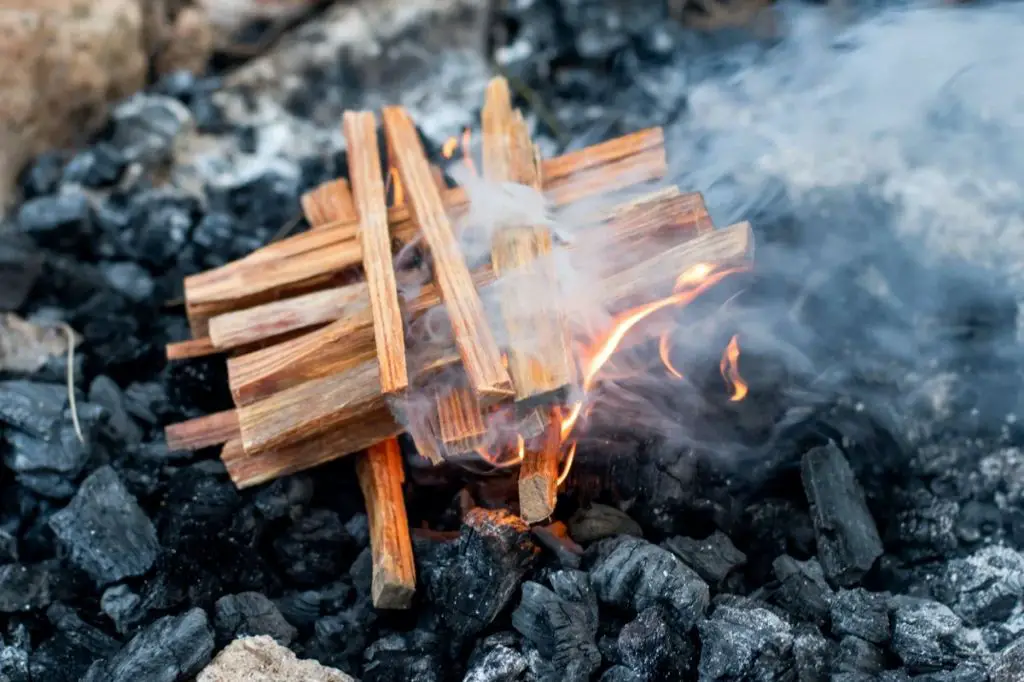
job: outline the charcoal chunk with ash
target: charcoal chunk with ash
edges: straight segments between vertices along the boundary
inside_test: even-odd
[[[61,582],[61,568],[58,561],[51,560],[33,564],[14,563],[0,566],[0,613],[14,613],[44,608],[58,598]]]
[[[599,679],[599,682],[643,682],[643,678],[631,669],[623,665],[615,665],[605,671]]]
[[[297,629],[287,622],[275,604],[263,594],[252,592],[223,596],[215,604],[214,624],[218,643],[226,645],[235,639],[241,637],[268,635],[281,644],[287,646],[297,637]]]
[[[946,565],[942,584],[936,589],[936,596],[950,607],[969,626],[982,626],[989,623],[1005,621],[1018,606],[1024,593],[1024,558],[1016,551],[1007,547],[991,546],[979,550],[966,558],[952,560]]]
[[[944,605],[934,601],[904,596],[892,599],[892,629],[891,648],[911,672],[928,672],[951,668],[972,653],[974,648],[966,638],[962,622],[959,617]]]
[[[85,479],[71,503],[50,518],[49,523],[58,541],[73,563],[90,575],[97,584],[106,585],[133,576],[141,576],[152,567],[160,550],[155,529],[149,519],[121,482],[111,467],[105,466],[98,469]]]
[[[441,649],[437,638],[434,634],[421,630],[415,630],[410,633],[388,635],[376,641],[367,648],[364,657],[363,682],[404,682],[408,680],[415,680],[425,682],[440,682],[445,679],[443,661],[440,654]]]
[[[67,387],[62,385],[19,380],[0,382],[0,421],[35,438],[44,439],[52,438],[55,428],[64,417],[64,411],[67,404]]]
[[[699,667],[700,679],[709,681],[756,680],[787,680],[792,674],[794,665],[793,648],[794,639],[790,625],[764,607],[744,608],[732,606],[719,606],[709,618],[698,625],[701,647]]]
[[[104,659],[116,653],[121,648],[121,643],[94,627],[86,623],[71,609],[60,604],[54,604],[47,611],[47,617],[56,632],[33,651],[30,662],[30,670],[34,679],[76,681],[86,674],[91,664],[98,659]]]
[[[306,475],[299,474],[277,479],[258,491],[254,499],[254,504],[257,510],[268,520],[275,520],[287,518],[296,519],[300,518],[306,506],[312,498],[314,490],[312,478]]]
[[[27,627],[22,623],[11,623],[0,640],[0,679],[9,682],[30,682],[29,661],[30,637]]]
[[[834,643],[822,635],[816,627],[806,624],[800,624],[794,630],[793,649],[795,674],[797,682],[814,682],[827,679],[834,655]]]
[[[898,548],[899,554],[911,563],[944,557],[958,548],[959,541],[956,535],[956,525],[960,512],[960,504],[953,500],[940,498],[925,490],[915,490],[903,499],[892,523],[887,526],[886,533],[887,542],[890,546]]]
[[[639,537],[643,535],[640,525],[625,513],[614,507],[595,503],[577,510],[570,518],[568,524],[570,536],[578,543],[585,544],[618,535],[629,535]]]
[[[48,439],[41,439],[19,432],[12,432],[7,435],[8,449],[3,462],[14,472],[19,483],[37,494],[54,499],[67,499],[75,493],[76,487],[75,481],[87,466],[90,454],[90,447],[80,441],[72,424],[68,423],[57,427],[52,437]]]
[[[292,580],[301,585],[317,585],[336,578],[342,573],[351,543],[340,517],[336,512],[325,509],[314,509],[294,522],[283,535],[274,540],[274,548],[279,564]]]
[[[458,636],[467,637],[480,633],[509,604],[527,570],[535,563],[539,550],[531,537],[528,526],[520,519],[506,510],[490,510],[475,507],[465,516],[459,539],[454,542],[438,544],[425,556],[419,558],[418,571],[432,600],[439,608],[444,621]]]
[[[735,547],[729,537],[720,531],[716,531],[703,540],[680,536],[672,537],[663,542],[662,546],[680,558],[686,565],[690,567],[704,580],[714,586],[721,585],[729,574],[746,563],[746,555]]]
[[[517,682],[529,667],[525,656],[519,649],[516,634],[509,632],[501,632],[483,639],[470,656],[463,682]]]
[[[210,661],[214,646],[214,637],[209,625],[206,613],[200,608],[194,608],[180,615],[162,617],[144,628],[116,653],[104,661],[91,667],[84,682],[183,682],[190,680]]]
[[[652,607],[644,611],[622,629],[618,639],[618,649],[621,662],[646,682],[685,680],[692,676],[696,665],[696,655],[693,643],[689,639],[673,630],[667,623],[660,607]]]
[[[671,625],[680,633],[687,633],[703,615],[709,603],[709,587],[698,575],[671,552],[638,538],[621,536],[602,541],[593,546],[598,559],[591,569],[591,582],[599,598],[604,602],[639,613],[651,607],[662,606]]]
[[[95,378],[92,382],[89,389],[89,401],[104,408],[107,413],[107,423],[120,440],[130,444],[136,444],[142,441],[144,434],[142,430],[134,421],[125,409],[123,393],[114,381],[108,377],[102,375]]]
[[[989,672],[990,682],[1016,682],[1024,678],[1024,637],[1022,637],[1001,651],[993,660]]]
[[[840,589],[832,600],[830,612],[832,633],[838,636],[851,635],[875,644],[883,644],[890,637],[890,627],[888,601],[889,597],[884,594],[870,592],[861,588],[850,589]]]
[[[115,108],[112,114],[113,128],[111,143],[123,156],[127,162],[158,163],[168,158],[177,138],[191,122],[191,114],[185,106],[173,98],[160,95],[139,93],[126,100]]]
[[[141,607],[142,603],[141,597],[135,593],[125,584],[110,586],[103,593],[100,599],[100,607],[102,611],[113,622],[116,629],[120,634],[125,634],[134,628],[144,616],[144,611]]]
[[[25,202],[18,211],[16,223],[20,230],[42,246],[58,249],[73,249],[80,241],[87,240],[91,225],[92,210],[85,194],[80,191],[69,191],[64,193],[41,196]]]
[[[802,460],[802,476],[804,488],[811,507],[811,514],[817,537],[819,558],[826,576],[833,584],[847,586],[857,582],[884,552],[875,522],[868,509],[863,492],[841,450],[834,443],[813,449],[805,454]]]
[[[588,680],[601,664],[601,655],[595,642],[598,623],[598,610],[597,601],[586,573],[573,570],[561,570],[550,575],[551,589],[531,580],[523,584],[521,601],[512,615],[512,625],[523,637],[534,645],[545,660],[551,663],[552,669],[559,671],[560,679],[567,682]]]
[[[881,672],[885,666],[884,654],[878,647],[856,636],[848,635],[841,639],[835,653],[833,668],[836,674],[848,673],[874,676]]]
[[[62,182],[66,184],[75,184],[92,188],[108,186],[116,182],[124,169],[126,160],[120,150],[110,143],[101,142],[89,148],[81,151],[74,156],[65,167],[62,176]]]
[[[312,626],[316,621],[322,617],[340,612],[351,599],[353,592],[353,586],[348,581],[337,581],[316,589],[297,591],[287,593],[275,600],[275,604],[286,620],[293,625],[300,627]]]
[[[784,555],[777,558],[773,564],[774,569],[779,585],[771,596],[771,601],[783,608],[797,619],[807,621],[822,627],[827,623],[834,594],[825,579],[821,566],[813,559],[803,562],[798,561],[788,556]]]

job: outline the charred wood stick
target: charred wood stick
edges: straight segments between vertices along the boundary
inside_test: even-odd
[[[319,229],[296,235],[259,249],[241,259],[185,279],[185,296],[190,319],[202,321],[219,314],[314,290],[337,277],[338,273],[359,264],[362,258],[357,238],[358,226],[355,220],[324,225]],[[554,205],[563,205],[663,177],[667,169],[662,130],[655,128],[622,137],[544,162],[545,192]],[[388,223],[397,242],[406,243],[420,231],[405,205],[389,208]],[[469,199],[464,189],[454,188],[444,192],[444,205],[456,216],[464,214]]]
[[[372,319],[364,282],[350,286],[361,290],[357,303],[354,296],[343,317],[319,330],[304,335],[294,340],[228,360],[229,385],[236,404],[244,405],[311,378],[321,377],[353,365],[373,349]],[[624,254],[638,251],[635,262],[651,257],[692,234],[699,233],[710,220],[700,195],[663,192],[649,198],[644,196],[608,213],[613,216],[603,224],[605,229],[592,229],[570,247],[570,256],[578,249],[588,262],[600,262],[603,249],[612,249],[622,257],[621,263],[631,263]],[[436,288],[428,283],[417,297],[407,303],[407,314],[413,319],[441,303]],[[492,268],[486,267],[473,274],[476,287],[492,285],[495,278]],[[641,236],[649,233],[670,235],[668,240],[656,239],[656,246],[648,247]],[[640,244],[643,248],[624,249],[623,244]]]
[[[305,448],[305,459],[297,467],[313,466],[354,452],[336,441],[350,433],[356,433],[362,448],[392,436],[398,427],[384,402],[375,357],[336,374],[305,382],[238,410],[240,431],[244,450],[244,471],[234,480],[243,488],[254,480],[267,480],[268,470],[282,468],[287,461],[276,448]],[[670,249],[619,274],[604,291],[611,308],[639,295],[647,297],[664,295],[671,291],[677,274],[699,263],[712,263],[720,266],[743,265],[752,254],[753,240],[749,223],[740,223],[721,230],[716,230]],[[421,360],[420,373],[458,365],[458,355],[451,349],[436,348],[436,357]]]
[[[520,468],[518,483],[520,514],[527,523],[538,523],[550,517],[555,509],[557,493],[561,447],[560,421],[556,412],[550,411],[545,432],[531,443],[527,443]]]
[[[371,447],[358,458],[356,468],[368,515],[372,558],[372,600],[375,608],[394,609],[408,609],[415,593],[416,575],[402,485],[404,481],[403,461],[397,439],[389,438]]]
[[[300,201],[304,215],[311,228],[315,230],[331,226],[342,221],[351,222],[359,219],[348,180],[342,178],[325,182],[302,196]]]
[[[342,120],[348,150],[349,173],[360,223],[359,238],[372,316],[376,350],[383,392],[388,395],[402,394],[408,386],[404,330],[392,257],[382,167],[378,147],[376,118],[372,112],[346,112]]]
[[[394,161],[403,183],[407,204],[421,230],[432,256],[434,276],[454,332],[455,340],[464,364],[470,386],[483,405],[497,403],[512,395],[511,381],[501,359],[501,354],[487,321],[481,301],[447,215],[443,199],[434,181],[414,124],[405,110],[398,107],[388,107],[383,110],[384,130],[395,153]]]

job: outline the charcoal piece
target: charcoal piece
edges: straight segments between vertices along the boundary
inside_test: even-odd
[[[284,646],[290,645],[297,635],[297,629],[288,623],[275,604],[263,594],[251,592],[221,597],[215,604],[214,625],[218,642],[225,645],[240,637],[267,635]]]
[[[528,666],[526,658],[517,646],[517,639],[513,633],[504,632],[484,638],[478,645],[469,659],[463,682],[518,682]]]
[[[953,667],[957,662],[971,654],[975,648],[968,641],[960,618],[944,605],[930,600],[902,596],[892,599],[892,628],[891,647],[911,673],[936,671]]]
[[[253,503],[258,511],[268,520],[276,520],[285,518],[298,519],[311,499],[314,491],[312,478],[303,474],[299,474],[275,480],[258,492],[253,499]]]
[[[165,387],[157,382],[136,382],[129,385],[124,393],[126,409],[130,415],[141,422],[150,425],[157,425],[169,419],[173,413],[170,398]]]
[[[819,560],[829,581],[836,585],[848,586],[856,582],[868,571],[884,550],[875,523],[868,510],[863,492],[841,450],[834,443],[807,451],[802,460],[802,477],[805,491],[811,507],[811,515],[817,535]]]
[[[19,177],[19,184],[26,199],[31,199],[38,196],[52,193],[58,189],[61,179],[66,156],[61,151],[47,151],[37,156],[21,173]]]
[[[743,525],[747,530],[744,545],[748,560],[745,573],[758,583],[770,581],[773,573],[772,561],[781,554],[787,554],[799,558],[808,558],[816,553],[816,539],[813,524],[807,513],[790,500],[774,498],[767,498],[747,507],[744,511]]]
[[[103,593],[100,600],[101,609],[111,620],[120,634],[125,634],[133,629],[142,619],[144,615],[140,607],[142,599],[125,584],[108,587]]]
[[[716,531],[703,540],[680,536],[671,537],[660,545],[677,556],[704,580],[714,586],[720,585],[731,572],[746,563],[746,555],[735,547],[729,537],[720,531]]]
[[[897,548],[901,556],[908,561],[915,563],[946,556],[956,550],[959,545],[955,530],[961,507],[956,501],[937,497],[926,491],[916,491],[905,504],[910,506],[896,513],[893,523],[889,524],[886,530],[888,544]]]
[[[46,384],[20,380],[0,382],[0,422],[12,427],[36,438],[43,439],[52,438],[58,424],[64,417],[64,410],[67,403],[67,386],[58,384]]]
[[[4,462],[15,474],[18,482],[39,495],[55,499],[67,499],[75,493],[76,487],[75,480],[85,468],[89,459],[90,447],[79,440],[72,423],[58,425],[54,437],[46,440],[36,438],[20,432],[10,432],[7,437],[9,448],[4,457]]]
[[[47,615],[57,633],[41,643],[32,653],[30,660],[30,669],[33,679],[50,680],[57,682],[78,682],[86,674],[90,667],[96,660],[106,658],[116,653],[122,647],[119,642],[84,622],[69,608],[55,604],[48,610]]]
[[[821,567],[816,560],[812,559],[805,562],[800,562],[784,554],[776,559],[773,566],[779,585],[771,595],[771,602],[780,606],[797,619],[813,623],[823,628],[827,623],[834,594],[826,581]]]
[[[852,635],[875,644],[883,644],[889,637],[890,631],[888,595],[869,592],[861,588],[850,589],[840,589],[832,601],[830,612],[832,633],[838,636]]]
[[[840,640],[833,662],[833,669],[835,673],[858,673],[868,675],[876,675],[884,669],[885,661],[883,652],[873,644],[853,635],[847,635]]]
[[[143,431],[131,418],[124,406],[124,396],[117,384],[107,376],[101,375],[94,379],[89,388],[89,402],[103,407],[108,413],[107,423],[121,441],[130,444],[139,444],[143,438]]]
[[[794,665],[793,650],[793,636],[790,626],[780,618],[764,608],[742,608],[723,606],[716,608],[711,617],[698,625],[701,644],[699,670],[700,680],[717,681],[748,680],[765,681],[784,680],[792,675]]]
[[[133,195],[129,207],[129,227],[117,235],[118,242],[126,255],[154,269],[164,269],[173,266],[187,242],[192,229],[194,215],[198,214],[199,208],[194,197],[166,189],[144,190]]]
[[[11,532],[4,528],[0,527],[0,565],[14,563],[19,560],[18,545],[18,540]]]
[[[325,509],[314,509],[294,522],[273,544],[277,559],[286,574],[296,583],[304,585],[316,585],[338,577],[342,573],[348,551],[352,544],[337,512]]]
[[[111,142],[128,162],[157,163],[169,158],[176,139],[191,122],[191,115],[188,109],[175,99],[160,95],[139,93],[120,103],[112,112],[113,131],[111,137]]]
[[[368,547],[370,542],[369,519],[365,513],[356,513],[345,524],[346,529],[356,546],[363,548]]]
[[[235,219],[229,214],[224,212],[212,211],[203,216],[193,230],[192,241],[192,248],[200,266],[210,268],[222,265],[230,259],[234,252],[233,243],[236,235],[239,231],[239,226]]]
[[[49,605],[57,596],[60,584],[60,566],[56,560],[32,564],[9,564],[0,566],[0,613],[14,613],[43,608]]]
[[[616,507],[595,503],[578,510],[571,516],[568,523],[570,536],[578,543],[585,544],[618,535],[627,535],[642,537],[642,530],[638,523]]]
[[[657,546],[638,538],[622,536],[602,541],[595,545],[600,558],[591,570],[591,581],[598,596],[602,601],[623,608],[629,608],[638,613],[655,606],[663,606],[670,623],[679,633],[688,633],[703,614],[709,603],[709,590],[707,584],[675,555]]]
[[[615,665],[605,671],[599,679],[599,682],[643,682],[644,678],[639,675],[631,669],[623,665]]]
[[[339,612],[351,599],[353,595],[352,585],[343,581],[338,581],[317,589],[293,592],[286,594],[275,600],[275,604],[286,620],[297,627],[311,626],[321,617]]]
[[[549,576],[553,590],[533,581],[524,582],[520,603],[512,614],[512,626],[528,641],[534,645],[542,657],[548,661],[554,669],[560,671],[561,679],[567,681],[586,681],[600,667],[601,655],[595,641],[598,623],[597,602],[585,572],[570,570],[560,570]]]
[[[185,682],[191,679],[210,661],[214,646],[214,636],[209,626],[206,613],[201,608],[195,608],[180,615],[163,617],[147,626],[137,634],[121,649],[98,668],[89,672],[104,682]]]
[[[562,568],[579,569],[584,550],[574,542],[572,538],[566,536],[564,530],[560,533],[549,526],[535,526],[531,528],[531,533],[537,544],[556,558]]]
[[[29,236],[37,243],[48,248],[61,249],[72,249],[80,242],[88,238],[91,222],[91,209],[88,198],[81,191],[70,191],[64,193],[43,196],[24,202],[16,215],[16,224],[21,231]]]
[[[129,577],[142,575],[153,566],[160,548],[153,525],[120,481],[112,468],[105,465],[87,477],[70,504],[50,518],[49,523],[58,541],[73,563],[90,575],[97,584],[104,585]]]
[[[427,557],[417,554],[418,569],[430,598],[439,609],[446,624],[460,637],[468,637],[478,633],[488,626],[511,601],[525,572],[535,563],[539,550],[532,539],[527,524],[506,510],[489,510],[476,507],[466,514],[458,541],[437,544]]]
[[[1024,635],[1015,642],[1003,650],[993,659],[989,672],[990,682],[1018,682],[1024,678]]]
[[[962,542],[969,545],[977,543],[985,539],[991,539],[1000,531],[1003,525],[1003,515],[997,505],[982,503],[972,499],[961,507],[956,523],[955,533]]]
[[[79,152],[68,162],[63,171],[62,182],[66,184],[78,184],[86,187],[97,188],[111,185],[119,179],[125,167],[125,159],[122,153],[114,145],[104,142],[100,142],[92,147]]]
[[[156,286],[155,282],[146,270],[134,262],[126,261],[122,262],[110,262],[101,264],[101,270],[108,285],[114,290],[123,296],[136,303],[141,303],[152,299]]]
[[[95,627],[86,623],[74,610],[62,604],[57,603],[50,606],[47,610],[46,616],[55,630],[65,637],[68,644],[86,651],[96,657],[103,658],[111,656],[121,648],[121,644],[116,640]]]
[[[31,682],[29,663],[30,636],[26,625],[20,624],[10,624],[5,635],[0,638],[0,680],[7,682]]]
[[[675,632],[667,623],[660,608],[654,607],[645,610],[623,628],[618,639],[620,661],[634,671],[644,681],[649,682],[683,680],[690,679],[696,667],[696,653],[691,641]]]
[[[307,645],[307,653],[323,663],[348,671],[358,670],[362,663],[362,656],[371,640],[376,634],[377,613],[368,599],[359,600],[349,608],[339,613],[319,619],[315,623],[313,637]]]
[[[415,680],[425,682],[442,682],[445,678],[440,642],[434,634],[423,630],[415,630],[410,633],[388,635],[376,641],[367,648],[364,655],[363,682],[404,682],[408,680]]]
[[[803,624],[796,627],[794,631],[793,650],[796,678],[796,682],[818,682],[828,679],[828,671],[832,664],[833,652],[833,643],[827,639],[813,626]]]
[[[941,586],[935,590],[937,597],[946,604],[967,624],[975,627],[994,622],[1004,622],[1018,606],[1024,593],[1024,557],[1014,550],[1006,547],[991,546],[979,550],[966,558],[952,560],[946,565]]]
[[[7,234],[0,242],[0,311],[15,311],[21,309],[41,274],[44,258],[29,238],[17,239]]]
[[[978,662],[966,661],[957,665],[954,669],[916,675],[911,678],[913,682],[994,682],[987,671],[985,666]]]

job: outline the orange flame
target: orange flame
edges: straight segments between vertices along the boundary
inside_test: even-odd
[[[684,378],[681,372],[676,369],[671,360],[670,353],[671,335],[671,331],[666,331],[661,336],[659,340],[659,356],[664,366],[675,378],[680,379]]]
[[[740,353],[738,341],[738,335],[733,335],[727,347],[723,353],[720,364],[720,371],[724,381],[732,394],[730,401],[737,402],[742,401],[748,393],[749,387],[739,374],[738,365]]]
[[[459,143],[458,139],[455,137],[450,137],[442,144],[442,156],[446,159],[451,159],[454,155],[458,147]]]
[[[449,160],[453,159],[457,150],[461,150],[462,161],[468,170],[475,175],[478,175],[472,152],[472,132],[469,128],[465,128],[460,138],[454,136],[449,138],[443,143],[441,151],[444,158]]]

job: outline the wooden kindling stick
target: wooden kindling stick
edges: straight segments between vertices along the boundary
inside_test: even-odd
[[[312,230],[324,229],[340,222],[351,222],[359,220],[349,183],[344,177],[323,183],[302,196],[300,200],[304,215]]]
[[[507,224],[497,226],[492,236],[492,266],[499,279],[499,304],[506,329],[509,369],[515,385],[517,403],[523,407],[520,416],[525,427],[522,436],[532,445],[525,450],[520,475],[520,504],[522,517],[528,522],[538,522],[550,516],[555,506],[560,449],[559,442],[548,437],[536,438],[551,430],[551,410],[536,403],[562,398],[574,379],[574,373],[552,259],[552,235],[546,225]],[[513,111],[508,83],[504,78],[495,78],[488,84],[482,116],[484,173],[487,179],[496,183],[518,183],[539,192],[542,184],[539,154],[532,142],[525,122],[518,111]]]
[[[399,444],[396,438],[389,438],[365,450],[356,461],[356,468],[368,515],[372,558],[372,600],[375,607],[389,609],[406,609],[411,606],[416,584],[415,567],[402,486],[404,479],[404,468]]]
[[[440,193],[433,178],[413,121],[405,110],[399,107],[388,107],[383,110],[384,130],[395,155],[393,161],[399,172],[410,211],[419,226],[432,256],[434,276],[448,315],[471,388],[482,405],[494,404],[512,396],[512,385],[501,359],[501,355],[489,326],[471,275],[457,242]]]

